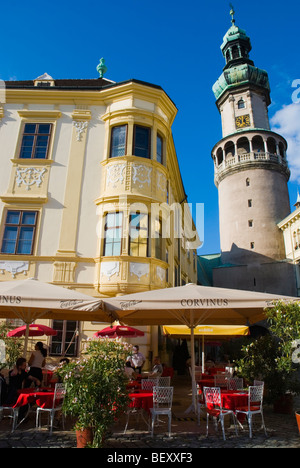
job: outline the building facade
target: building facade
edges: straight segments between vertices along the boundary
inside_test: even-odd
[[[256,67],[250,58],[251,44],[250,39],[244,30],[236,26],[232,9],[232,25],[224,37],[221,49],[226,63],[222,74],[214,85],[213,90],[222,121],[222,138],[214,147],[212,151],[215,173],[215,183],[218,188],[221,253],[220,266],[213,270],[213,286],[262,291],[291,295],[296,295],[294,268],[285,253],[284,238],[277,224],[290,213],[290,204],[287,184],[290,176],[286,155],[287,143],[282,136],[270,130],[268,107],[271,103],[269,81],[267,72]]]
[[[295,269],[297,292],[297,296],[300,296],[300,234],[300,196],[298,192],[297,200],[294,206],[296,208],[289,215],[278,224],[278,226],[281,230],[283,234],[284,240],[285,249],[286,257],[289,261],[293,263]]]
[[[99,63],[100,78],[85,80],[56,80],[46,74],[32,81],[6,81],[5,102],[0,105],[0,153],[1,161],[0,184],[0,268],[2,281],[34,277],[39,280],[74,289],[95,297],[106,297],[183,284],[196,281],[197,267],[196,245],[190,242],[197,238],[191,216],[185,205],[186,196],[182,182],[172,135],[172,125],[178,109],[161,87],[135,80],[118,83],[103,78],[103,64]],[[47,323],[60,329],[59,337],[52,342],[51,353],[55,356],[62,355],[77,332],[76,345],[72,343],[68,354],[79,354],[81,342],[99,329],[99,324]],[[157,331],[147,328],[142,346],[145,355],[150,351],[157,352]]]

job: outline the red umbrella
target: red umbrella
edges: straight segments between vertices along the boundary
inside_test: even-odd
[[[29,336],[41,336],[45,335],[48,336],[55,336],[57,335],[57,331],[49,327],[43,325],[37,324],[31,324],[29,327]],[[26,325],[24,325],[8,332],[7,335],[9,337],[20,337],[25,336],[26,332]]]
[[[117,325],[112,327],[108,327],[102,330],[95,333],[94,336],[98,338],[107,336],[111,338],[122,337],[126,336],[129,337],[139,337],[144,336],[144,332],[141,331],[135,328],[134,328],[127,326]]]

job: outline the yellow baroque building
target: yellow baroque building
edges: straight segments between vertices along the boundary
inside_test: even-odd
[[[103,78],[55,80],[48,73],[32,81],[10,81],[5,83],[5,102],[0,103],[0,146],[1,162],[0,185],[0,265],[1,281],[34,277],[39,280],[74,289],[95,297],[106,297],[197,282],[197,234],[187,203],[172,136],[172,125],[177,112],[176,106],[161,87],[134,79],[118,83]],[[105,325],[97,323],[55,322],[43,322],[59,331],[57,337],[47,340],[49,355],[56,359],[65,354],[72,357],[78,356],[85,340]],[[158,327],[145,327],[145,337],[138,341],[134,340],[147,358],[158,351]]]

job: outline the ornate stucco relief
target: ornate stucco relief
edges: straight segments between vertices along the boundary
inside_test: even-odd
[[[125,179],[125,174],[126,164],[124,163],[122,164],[115,164],[107,167],[107,172],[106,187],[107,187],[112,184],[113,188],[116,188],[118,184],[123,184]]]
[[[156,276],[160,279],[161,283],[164,283],[166,279],[166,273],[165,269],[164,269],[161,267],[157,266],[156,269]]]
[[[18,187],[19,187],[23,184],[26,186],[26,190],[29,191],[31,186],[35,185],[38,187],[40,187],[43,181],[43,177],[47,170],[45,168],[41,169],[36,168],[32,167],[26,168],[20,168],[19,166],[16,170],[16,182]]]
[[[88,126],[88,121],[85,121],[73,120],[73,126],[75,127],[76,133],[76,139],[77,141],[81,141],[83,132],[85,131]]]
[[[105,276],[109,279],[107,280],[110,281],[112,276],[115,274],[119,275],[120,269],[120,262],[105,262],[101,263],[101,277]]]
[[[165,193],[167,192],[167,180],[166,176],[162,173],[161,172],[157,172],[157,190],[162,192]]]
[[[24,273],[24,275],[26,275],[29,269],[29,262],[15,261],[0,261],[0,271],[3,275],[5,271],[6,272],[12,273],[11,274],[14,279],[16,275],[20,273]]]
[[[143,188],[143,187],[146,183],[149,187],[151,183],[151,178],[152,168],[142,164],[132,164],[132,168],[133,172],[132,177],[134,183],[138,183],[139,188]]]
[[[150,266],[149,264],[141,263],[136,263],[130,262],[130,274],[131,276],[135,275],[138,279],[140,281],[143,275],[149,276],[150,270]]]

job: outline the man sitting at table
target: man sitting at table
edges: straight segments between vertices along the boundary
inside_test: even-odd
[[[154,360],[154,364],[151,373],[148,374],[148,378],[157,378],[161,376],[163,372],[163,367],[160,361],[160,360],[159,356],[155,356]]]
[[[133,347],[133,354],[127,360],[131,363],[131,367],[135,370],[134,371],[139,373],[140,374],[141,374],[142,368],[146,360],[144,356],[139,350],[139,345],[138,347],[137,345]]]
[[[22,389],[26,380],[29,379],[31,383],[34,382],[38,387],[41,383],[39,380],[32,376],[28,377],[28,373],[26,372],[26,368],[27,364],[25,358],[19,358],[16,362],[16,364],[13,369],[9,373],[9,379],[8,390],[7,394],[6,403],[11,405],[15,404],[18,398],[18,390]]]

